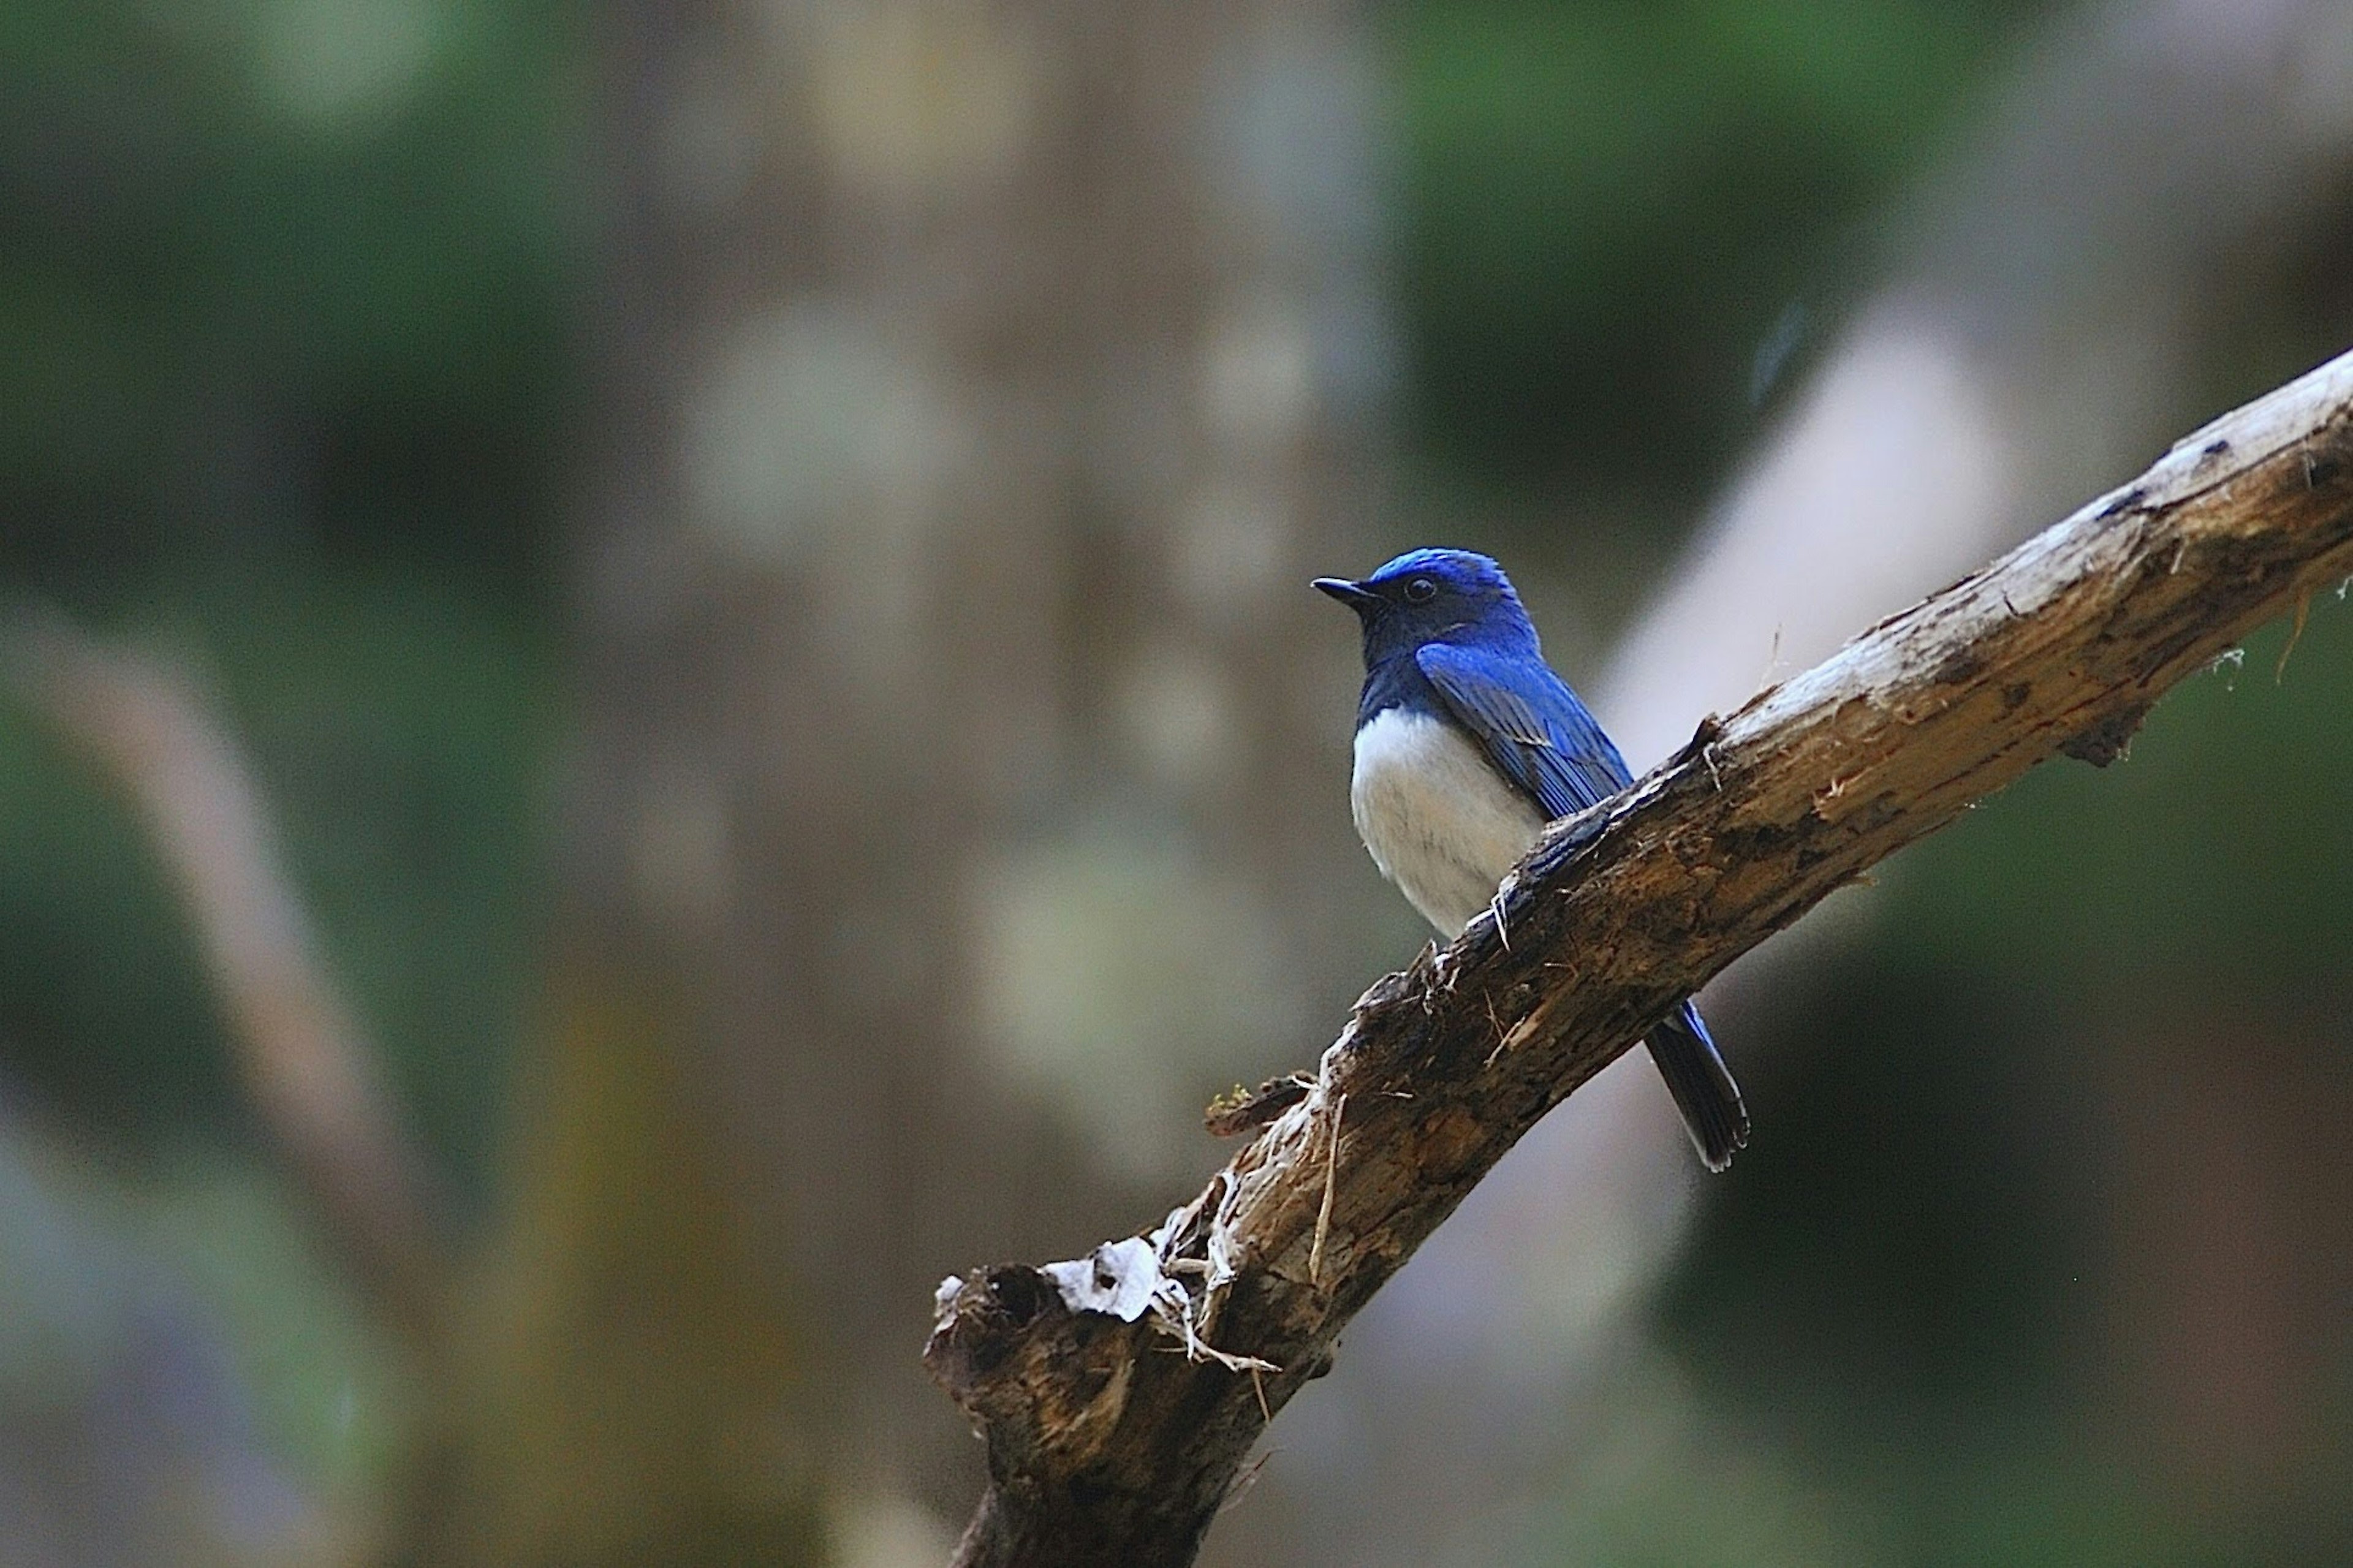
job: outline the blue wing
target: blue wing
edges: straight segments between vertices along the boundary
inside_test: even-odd
[[[1415,661],[1461,727],[1478,740],[1491,763],[1554,818],[1569,816],[1606,798],[1631,782],[1624,760],[1578,698],[1540,658],[1504,656],[1442,643],[1430,643],[1417,650]]]
[[[1434,642],[1417,650],[1415,661],[1456,721],[1479,742],[1492,764],[1556,819],[1607,799],[1631,781],[1622,757],[1578,698],[1539,658],[1505,656]],[[1721,1172],[1747,1140],[1750,1123],[1739,1090],[1692,1002],[1685,1000],[1676,1013],[1651,1031],[1645,1040],[1707,1168]]]

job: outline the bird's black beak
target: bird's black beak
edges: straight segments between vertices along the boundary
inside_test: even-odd
[[[1325,577],[1314,580],[1311,585],[1353,609],[1360,612],[1370,605],[1379,602],[1377,595],[1356,583],[1342,579]]]

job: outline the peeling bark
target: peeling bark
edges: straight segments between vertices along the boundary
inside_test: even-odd
[[[1099,1249],[1093,1266],[997,1266],[944,1286],[926,1364],[987,1439],[991,1483],[958,1552],[960,1565],[1188,1564],[1261,1430],[1303,1382],[1329,1368],[1336,1334],[1516,1140],[1711,975],[1876,863],[2055,754],[2113,761],[2156,699],[2267,620],[2353,574],[2353,355],[2345,355],[2188,437],[2147,472],[1977,573],[1873,627],[1820,666],[1753,699],[1625,793],[1554,827],[1505,886],[1498,912],[1366,992],[1306,1089],[1140,1247]],[[1248,1106],[1219,1108],[1227,1125],[1249,1125]]]

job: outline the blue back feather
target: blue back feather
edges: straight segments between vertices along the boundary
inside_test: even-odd
[[[1624,759],[1576,694],[1544,660],[1536,634],[1508,579],[1492,559],[1468,552],[1423,549],[1397,557],[1347,594],[1362,620],[1366,673],[1357,717],[1360,727],[1390,708],[1446,719],[1476,742],[1498,774],[1556,819],[1592,806],[1631,783]],[[1687,999],[1645,1038],[1708,1168],[1722,1170],[1747,1139],[1749,1121],[1736,1086],[1693,1003]]]
[[[1360,725],[1388,707],[1447,717],[1477,742],[1496,771],[1554,817],[1573,814],[1607,797],[1631,781],[1624,760],[1576,694],[1544,660],[1535,629],[1507,578],[1492,558],[1461,550],[1419,549],[1392,559],[1366,580],[1366,587],[1382,589],[1426,576],[1442,590],[1424,606],[1393,600],[1367,617],[1365,626],[1367,676],[1359,708]]]
[[[1477,740],[1495,769],[1538,803],[1548,817],[1567,816],[1601,801],[1631,782],[1621,755],[1576,694],[1539,657],[1496,656],[1474,647],[1430,642],[1417,651],[1414,660],[1457,723]]]

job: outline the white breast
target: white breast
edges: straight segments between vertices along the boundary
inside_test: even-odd
[[[1490,903],[1504,875],[1534,845],[1547,819],[1538,808],[1493,771],[1473,742],[1438,719],[1394,709],[1381,712],[1357,731],[1350,801],[1356,828],[1377,867],[1443,934],[1452,937]]]

